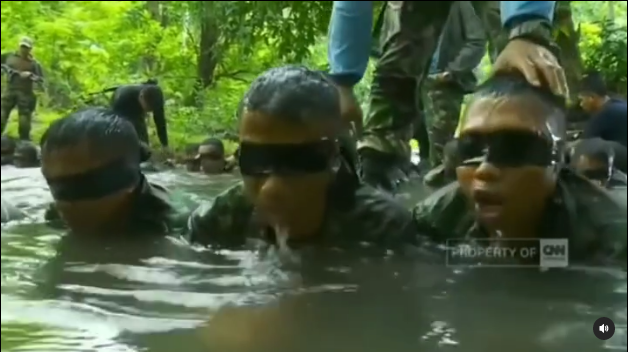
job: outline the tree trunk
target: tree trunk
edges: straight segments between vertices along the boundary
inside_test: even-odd
[[[194,105],[200,105],[202,92],[208,87],[214,83],[215,71],[218,63],[219,55],[217,51],[217,47],[219,35],[219,31],[214,18],[211,13],[211,2],[202,2],[200,34],[199,48],[197,62],[198,62],[197,73],[194,96]]]
[[[565,72],[571,95],[569,99],[573,102],[577,101],[577,91],[578,83],[583,73],[583,65],[578,45],[580,37],[580,33],[579,28],[576,28],[572,17],[571,1],[558,1],[555,16],[555,34],[556,42],[561,51],[561,59]]]

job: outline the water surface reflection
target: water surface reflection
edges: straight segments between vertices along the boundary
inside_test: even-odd
[[[592,335],[592,323],[601,316],[612,317],[617,325],[626,325],[626,275],[621,272],[574,267],[566,271],[547,271],[485,268],[469,270],[447,268],[440,256],[421,253],[409,258],[394,254],[376,255],[368,248],[350,253],[332,249],[303,251],[300,265],[281,265],[281,257],[262,256],[250,251],[210,251],[191,247],[179,240],[165,239],[105,243],[86,239],[62,237],[60,233],[41,224],[41,216],[50,197],[38,170],[19,170],[2,168],[2,196],[29,213],[32,218],[24,223],[5,225],[2,229],[2,351],[55,351],[246,352],[321,352],[413,352],[417,351],[520,352],[596,352],[626,349],[626,334],[620,330],[606,345]],[[148,176],[174,189],[195,193],[199,198],[210,197],[234,182],[233,176],[220,177],[209,182],[205,177],[171,171]],[[416,194],[405,197],[409,204]]]

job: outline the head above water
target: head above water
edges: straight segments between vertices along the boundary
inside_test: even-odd
[[[217,138],[208,138],[199,145],[196,158],[199,160],[201,170],[206,174],[210,175],[222,173],[225,169],[225,148],[223,142]]]
[[[129,222],[136,190],[144,179],[139,169],[140,143],[136,131],[130,123],[107,109],[99,108],[91,108],[74,113],[52,123],[42,138],[41,149],[42,172],[48,183],[60,214],[74,232],[91,233],[122,228]]]
[[[609,96],[605,81],[600,72],[588,72],[582,79],[580,83],[580,91],[579,95],[580,105],[584,111],[591,113],[595,113],[601,110],[606,102],[609,100]]]
[[[456,172],[461,189],[475,207],[479,222],[492,234],[498,233],[512,237],[533,236],[548,201],[553,196],[562,161],[562,142],[566,136],[564,100],[554,96],[548,91],[530,85],[522,76],[516,75],[494,76],[479,87],[468,107],[458,142],[458,151],[461,163]]]
[[[13,158],[16,146],[16,140],[11,137],[6,135],[2,135],[1,147],[1,151],[2,165],[9,165],[13,163]]]
[[[200,144],[198,143],[194,143],[186,145],[185,150],[185,155],[184,164],[188,172],[200,172],[200,161],[197,157]]]
[[[268,70],[253,82],[243,101],[239,133],[240,139],[239,165],[244,181],[247,194],[258,210],[261,216],[270,226],[284,233],[280,236],[302,237],[315,234],[320,228],[326,208],[328,190],[335,178],[340,160],[338,138],[342,128],[338,90],[321,73],[302,67],[288,66]]]
[[[585,139],[578,142],[574,148],[571,165],[577,172],[595,182],[604,185],[609,181],[612,176],[613,171],[616,170],[626,173],[626,148],[619,143],[608,141],[598,138]]]
[[[27,37],[23,37],[20,39],[19,46],[19,51],[22,56],[26,57],[30,56],[33,46],[33,41],[31,38]]]
[[[23,141],[18,143],[15,149],[14,158],[14,165],[19,168],[32,168],[40,166],[40,162],[39,151],[36,145],[27,141]]]

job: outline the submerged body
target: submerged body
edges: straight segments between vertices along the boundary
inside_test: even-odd
[[[531,238],[553,238],[568,239],[570,260],[573,263],[596,264],[613,264],[626,265],[626,233],[627,229],[626,214],[626,197],[611,194],[568,170],[564,170],[555,193],[543,215],[541,226],[536,233],[532,234]],[[438,191],[414,208],[414,217],[420,232],[427,234],[434,241],[445,243],[449,240],[490,240],[492,236],[476,223],[476,215],[457,183],[453,183]]]

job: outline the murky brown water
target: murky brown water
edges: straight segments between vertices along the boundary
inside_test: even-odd
[[[592,333],[594,321],[603,315],[612,318],[618,326],[626,324],[626,275],[622,272],[581,268],[543,272],[523,269],[453,269],[446,266],[441,256],[419,253],[415,257],[375,256],[371,253],[349,253],[330,250],[303,252],[300,265],[280,265],[276,256],[262,258],[254,252],[230,251],[211,252],[168,239],[151,242],[102,243],[65,237],[41,224],[43,210],[50,199],[39,170],[18,170],[2,168],[2,197],[27,212],[31,218],[22,223],[2,225],[2,351],[63,352],[96,351],[108,352],[129,351],[171,352],[425,352],[448,351],[481,352],[577,352],[626,351],[626,332],[619,328],[612,340],[602,343]],[[211,180],[176,172],[167,172],[149,176],[181,192],[191,192],[201,199],[210,197],[234,181],[230,176]],[[410,202],[416,195],[408,195],[405,200]]]

